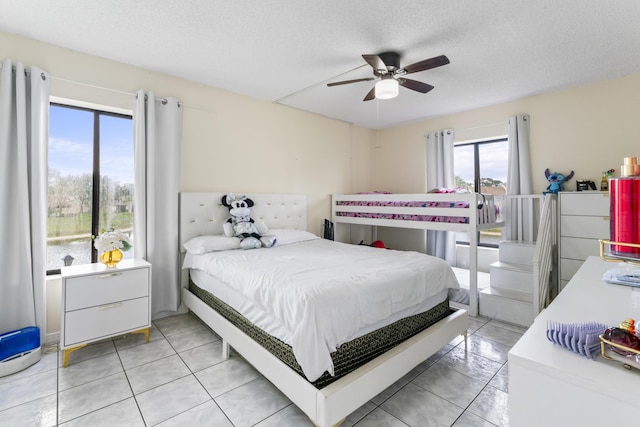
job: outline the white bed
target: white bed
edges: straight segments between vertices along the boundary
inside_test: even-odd
[[[225,352],[231,346],[295,403],[317,425],[324,427],[339,425],[345,417],[382,391],[458,335],[466,335],[468,317],[465,310],[454,311],[445,318],[345,376],[320,389],[292,369],[192,293],[189,289],[189,280],[186,268],[183,272],[183,284],[182,295],[183,303],[223,338]],[[180,193],[180,254],[184,258],[183,244],[198,236],[220,234],[223,222],[228,218],[228,211],[219,203],[223,193]],[[251,213],[254,219],[264,220],[270,229],[291,229],[304,230],[306,226],[306,197],[297,195],[278,195],[260,194],[251,196],[255,203]],[[277,243],[275,248],[244,251],[238,250],[235,254],[244,252],[248,255],[260,257],[268,251],[286,253],[286,244],[279,249]],[[335,243],[319,239],[311,240],[309,244],[322,246]],[[368,248],[371,252],[380,254],[380,249]],[[376,323],[374,318],[369,327]]]
[[[468,309],[470,316],[478,316],[478,277],[477,260],[478,232],[504,226],[494,196],[475,193],[438,193],[408,194],[364,193],[343,195],[334,194],[332,198],[332,221],[336,224],[352,224],[443,231],[466,232],[469,238],[469,282],[468,304],[451,304]]]

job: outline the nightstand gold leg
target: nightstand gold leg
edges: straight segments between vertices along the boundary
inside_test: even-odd
[[[67,368],[70,353],[81,348],[85,347],[87,344],[81,344],[81,345],[63,350],[63,367]]]
[[[149,343],[149,328],[144,328],[146,329],[142,329],[130,332],[133,334],[141,333],[145,334],[146,339],[146,343]]]

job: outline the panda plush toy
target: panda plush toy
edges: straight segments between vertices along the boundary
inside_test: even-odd
[[[251,249],[264,247],[268,248],[274,246],[276,242],[276,237],[265,235],[269,229],[263,221],[254,221],[250,216],[250,208],[254,206],[254,202],[245,196],[236,197],[232,192],[222,197],[221,201],[224,206],[228,208],[231,216],[223,225],[224,235],[228,237],[238,237],[240,240],[240,249]]]

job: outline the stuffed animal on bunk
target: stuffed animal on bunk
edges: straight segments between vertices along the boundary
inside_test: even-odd
[[[563,184],[574,176],[574,170],[569,175],[565,176],[564,174],[558,172],[550,173],[548,167],[545,171],[545,176],[548,180],[549,184],[547,188],[543,193],[544,195],[549,194],[556,194],[561,191],[565,191],[564,190]]]
[[[225,236],[230,237],[238,237],[240,240],[240,249],[251,249],[264,247],[268,248],[274,246],[276,242],[276,236],[267,236],[268,226],[262,221],[256,221],[250,217],[251,212],[250,208],[254,206],[254,202],[245,196],[236,197],[232,192],[222,197],[221,201],[224,206],[228,208],[231,216],[223,225],[223,231]]]

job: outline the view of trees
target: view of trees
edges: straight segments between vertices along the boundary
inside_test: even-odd
[[[480,179],[480,184],[481,188],[502,187],[506,188],[506,183],[500,180],[485,177]],[[474,186],[473,182],[468,182],[464,180],[459,176],[455,176],[454,180],[456,181],[454,183],[456,188],[463,188],[471,192],[474,191]]]
[[[62,176],[58,170],[53,169],[49,171],[48,181],[48,237],[57,237],[91,235],[92,177],[90,173]],[[130,228],[132,222],[134,189],[134,184],[121,184],[112,180],[107,176],[102,176],[100,184],[100,224],[101,228],[112,226]]]

